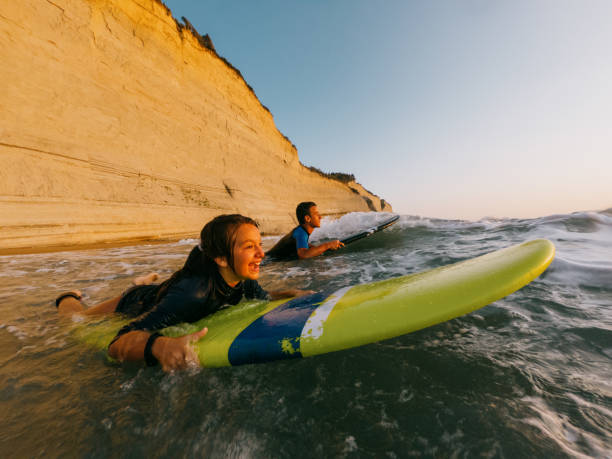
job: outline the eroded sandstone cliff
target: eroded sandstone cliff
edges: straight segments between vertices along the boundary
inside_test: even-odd
[[[155,0],[22,0],[0,2],[0,46],[2,89],[0,100],[0,251],[73,246],[96,243],[197,236],[203,223],[219,213],[238,212],[257,218],[266,233],[281,233],[294,224],[294,205],[303,200],[315,200],[324,214],[340,214],[352,211],[391,210],[390,206],[355,183],[346,184],[323,177],[300,164],[295,146],[279,132],[269,111],[263,106],[237,70],[228,65],[193,29],[179,25],[165,6]]]

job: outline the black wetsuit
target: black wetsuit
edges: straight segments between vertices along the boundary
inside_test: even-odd
[[[281,238],[265,255],[279,260],[292,259],[299,259],[297,249],[300,248],[309,248],[309,233],[300,225],[299,225],[286,235]]]
[[[151,285],[134,287],[125,292],[117,307],[115,312],[132,317],[142,316],[120,329],[113,342],[120,336],[130,331],[141,330],[151,332],[184,322],[195,322],[215,312],[225,304],[235,305],[244,297],[248,299],[269,299],[268,293],[254,280],[241,281],[234,287],[229,287],[217,271],[214,275],[205,277],[201,276],[184,278],[169,287],[164,297],[159,302],[155,301],[160,285]]]

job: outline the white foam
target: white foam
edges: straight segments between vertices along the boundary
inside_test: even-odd
[[[314,230],[311,236],[312,241],[327,239],[340,239],[365,230],[376,227],[394,215],[393,213],[367,212],[353,212],[344,215],[338,219],[334,219],[327,217],[323,218],[321,222],[321,227]]]

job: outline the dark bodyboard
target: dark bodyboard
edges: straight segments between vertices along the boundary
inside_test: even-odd
[[[366,230],[347,237],[340,241],[345,245],[349,244],[369,236],[375,233],[385,229],[394,224],[398,221],[400,217],[399,215],[396,215],[391,218],[375,227],[370,228]]]

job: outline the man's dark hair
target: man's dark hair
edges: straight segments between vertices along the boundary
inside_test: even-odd
[[[312,202],[300,202],[296,208],[296,216],[300,225],[305,223],[305,216],[309,215],[310,213],[310,208],[317,205],[316,203]]]

